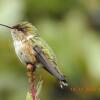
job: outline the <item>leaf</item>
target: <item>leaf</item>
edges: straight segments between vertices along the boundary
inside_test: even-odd
[[[43,81],[41,81],[43,80],[39,81],[36,88],[37,92],[36,91],[36,96],[39,97],[39,94],[42,88]]]
[[[30,93],[28,91],[26,98],[26,100],[32,100],[32,97]]]

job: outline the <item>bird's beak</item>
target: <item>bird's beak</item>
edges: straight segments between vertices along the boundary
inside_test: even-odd
[[[1,24],[0,25],[8,28],[13,29],[13,27],[7,25]]]

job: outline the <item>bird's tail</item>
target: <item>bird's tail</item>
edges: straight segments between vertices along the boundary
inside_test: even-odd
[[[66,79],[62,79],[64,80],[60,80],[60,81],[59,84],[60,82],[60,87],[63,88],[68,87],[68,83]]]

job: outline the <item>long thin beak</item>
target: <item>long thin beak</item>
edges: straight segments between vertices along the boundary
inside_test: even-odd
[[[8,28],[12,29],[14,28],[7,25],[1,24],[0,25]]]

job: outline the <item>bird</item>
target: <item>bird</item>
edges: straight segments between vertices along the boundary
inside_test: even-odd
[[[6,26],[4,27],[10,28],[11,33],[12,37],[15,50],[16,53],[18,57],[23,64],[27,66],[29,64],[31,64],[35,69],[39,65],[52,75],[58,80],[61,88],[66,87],[68,87],[68,83],[65,77],[61,72],[58,67],[57,60],[55,55],[53,51],[49,46],[45,40],[43,40],[39,33],[38,29],[30,23],[26,21],[27,22],[22,22],[16,25],[12,26],[4,25],[5,24],[0,24],[2,26]]]

